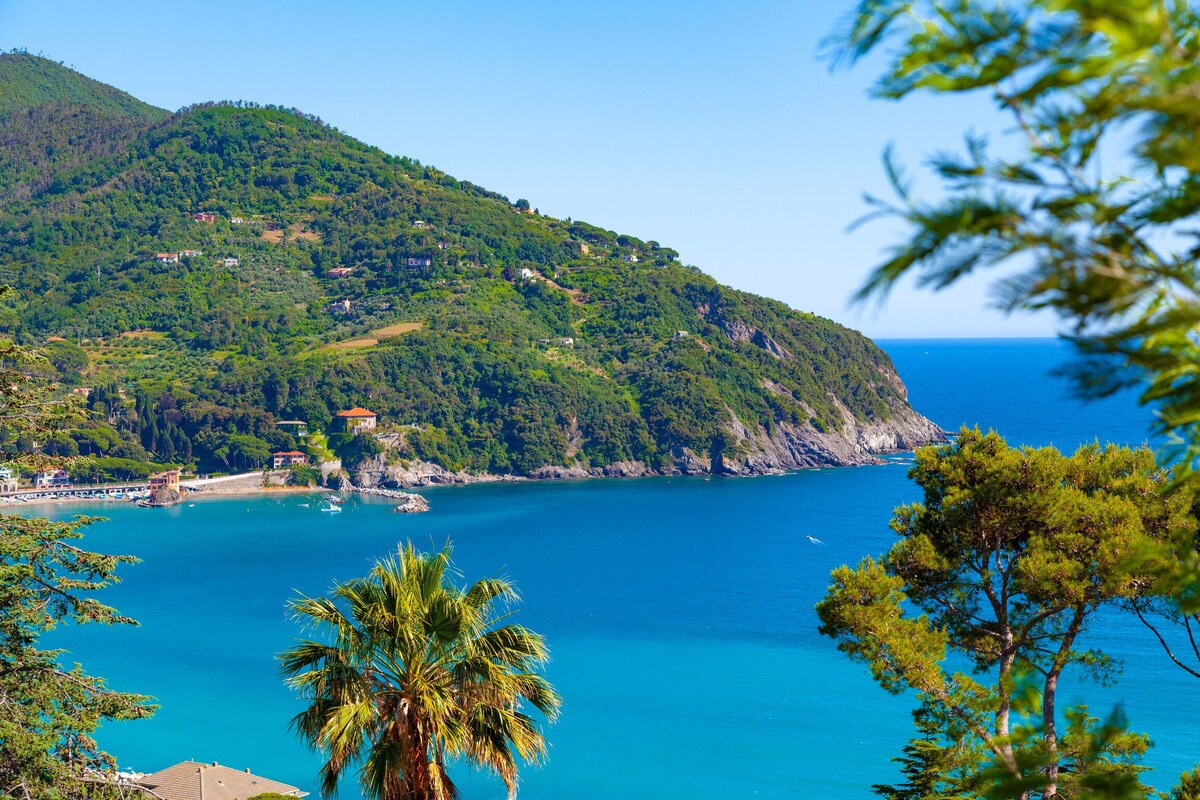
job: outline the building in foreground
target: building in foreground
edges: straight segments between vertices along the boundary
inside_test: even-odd
[[[265,793],[274,793],[295,797],[303,797],[309,794],[293,786],[251,774],[249,770],[239,771],[214,762],[207,764],[191,761],[185,761],[161,771],[143,776],[135,781],[140,786],[149,790],[163,800],[244,800]]]

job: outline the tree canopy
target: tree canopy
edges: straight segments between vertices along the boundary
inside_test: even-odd
[[[1041,797],[1078,796],[1080,767],[1090,757],[1116,770],[1147,746],[1145,740],[1126,734],[1111,739],[1101,754],[1086,750],[1098,729],[1083,709],[1067,710],[1068,731],[1062,731],[1056,695],[1061,676],[1070,668],[1102,677],[1113,668],[1107,655],[1086,646],[1085,629],[1099,609],[1151,591],[1154,564],[1138,574],[1128,566],[1153,545],[1189,535],[1196,525],[1185,493],[1162,494],[1168,476],[1157,469],[1150,451],[1087,445],[1068,458],[1053,448],[1011,449],[997,434],[964,428],[950,446],[920,449],[909,475],[923,491],[924,501],[899,508],[891,525],[901,538],[882,560],[867,558],[856,567],[835,569],[832,586],[818,607],[823,633],[837,639],[839,648],[867,666],[880,685],[891,692],[916,691],[923,710],[919,719],[944,735],[939,752],[910,753],[921,758],[951,756],[952,767],[938,774],[956,790],[979,777],[983,753],[993,761],[1001,779],[1037,785]]]
[[[114,766],[113,758],[101,750],[92,735],[104,720],[142,718],[155,710],[146,696],[110,689],[102,678],[87,674],[79,664],[64,666],[65,651],[42,648],[39,643],[43,633],[65,624],[137,624],[91,595],[117,581],[117,567],[137,561],[133,557],[90,552],[79,545],[83,529],[95,519],[81,517],[69,522],[55,522],[42,518],[0,514],[0,795],[17,798],[72,798],[95,794],[95,786],[81,781],[101,777]],[[0,457],[9,463],[24,460],[46,466],[53,460],[14,453],[13,444],[20,436],[48,433],[70,408],[51,401],[49,387],[30,376],[44,360],[10,343],[0,343]]]
[[[378,562],[367,577],[336,584],[329,597],[299,598],[289,604],[295,618],[320,637],[301,641],[279,657],[289,684],[310,705],[292,721],[301,738],[326,758],[320,777],[323,794],[334,794],[345,771],[357,766],[364,795],[375,800],[452,800],[459,795],[447,769],[457,759],[492,772],[502,778],[512,798],[516,795],[518,761],[537,762],[546,756],[546,744],[532,710],[551,722],[557,715],[561,701],[541,672],[549,654],[542,636],[507,620],[518,595],[509,581],[488,577],[463,588],[455,584],[449,543],[437,553],[419,553],[410,542],[395,555]]]
[[[890,153],[885,157],[897,200],[874,200],[878,212],[906,222],[910,233],[864,285],[859,297],[881,295],[901,277],[912,272],[924,286],[943,287],[980,268],[1004,266],[1007,272],[996,285],[1001,304],[1009,309],[1054,309],[1083,353],[1071,372],[1083,393],[1102,394],[1130,384],[1143,386],[1143,400],[1158,407],[1158,429],[1176,438],[1176,476],[1186,479],[1200,456],[1200,346],[1192,332],[1200,322],[1200,239],[1192,220],[1200,208],[1200,153],[1193,143],[1200,115],[1194,92],[1200,61],[1200,18],[1191,4],[1182,0],[916,0],[864,0],[830,44],[835,59],[852,61],[882,50],[888,64],[874,91],[891,99],[917,93],[986,93],[1011,123],[1014,135],[997,148],[983,136],[968,133],[962,153],[934,153],[930,161],[943,189],[934,200],[919,198]]]

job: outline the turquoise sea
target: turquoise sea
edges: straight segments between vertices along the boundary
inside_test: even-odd
[[[88,533],[90,547],[143,558],[105,598],[143,623],[132,629],[75,628],[59,632],[54,640],[116,688],[154,694],[163,706],[153,720],[107,726],[100,739],[126,767],[150,772],[184,759],[216,761],[312,790],[318,762],[290,733],[286,723],[299,707],[278,679],[273,658],[298,632],[284,614],[284,602],[296,593],[320,594],[334,581],[362,575],[375,560],[406,539],[434,547],[450,537],[467,578],[499,573],[514,579],[525,597],[520,621],[546,635],[554,652],[548,675],[566,700],[561,720],[548,731],[553,750],[545,768],[524,770],[520,796],[528,800],[687,797],[866,798],[871,784],[896,779],[894,757],[910,735],[909,698],[888,696],[817,633],[814,609],[833,567],[888,548],[890,510],[916,496],[902,457],[885,466],[818,470],[754,479],[665,478],[517,484],[424,490],[433,511],[411,516],[391,514],[389,504],[354,497],[340,516],[319,512],[309,497],[215,499],[160,511],[121,506],[86,507],[111,518]],[[1069,354],[1056,340],[904,341],[886,341],[917,409],[951,431],[964,422],[998,429],[1012,442],[1068,448],[1095,439],[1135,444],[1145,441],[1150,417],[1128,396],[1082,406],[1049,371]],[[1165,789],[1200,757],[1200,684],[1169,664],[1136,623],[1113,616],[1089,631],[1090,640],[1124,658],[1125,671],[1114,687],[1070,683],[1064,700],[1089,702],[1099,712],[1123,702],[1132,727],[1153,734],[1153,783]],[[489,778],[461,776],[469,800],[504,798],[503,787]],[[359,798],[356,785],[346,782],[340,797]],[[62,506],[58,517],[86,510]]]

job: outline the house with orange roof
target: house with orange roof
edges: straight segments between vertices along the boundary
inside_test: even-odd
[[[337,412],[335,416],[335,426],[347,432],[354,432],[375,429],[377,421],[377,414],[359,406],[351,409]]]
[[[289,467],[293,465],[308,465],[308,456],[301,451],[280,451],[272,454],[272,465],[273,469],[279,469]]]

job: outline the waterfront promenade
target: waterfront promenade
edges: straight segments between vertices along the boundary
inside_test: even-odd
[[[120,500],[137,499],[147,496],[150,490],[149,480],[100,484],[84,484],[56,487],[38,487],[0,493],[0,504],[17,504],[72,499]],[[194,478],[180,481],[180,487],[187,490],[200,491],[218,490],[224,486],[233,484],[244,485],[248,481],[262,482],[264,471],[256,471],[208,478]]]

